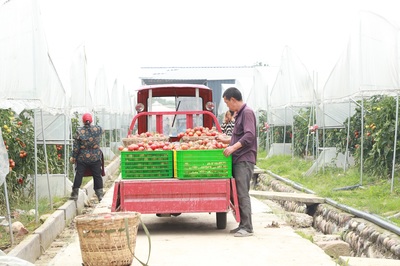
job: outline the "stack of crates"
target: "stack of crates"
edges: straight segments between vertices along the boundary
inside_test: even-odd
[[[232,177],[232,156],[225,157],[223,154],[223,149],[211,149],[209,150],[173,150],[137,151],[127,151],[121,152],[121,175],[122,179],[161,179],[165,178],[190,179],[224,179]]]

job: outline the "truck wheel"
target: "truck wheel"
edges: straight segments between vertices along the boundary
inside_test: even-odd
[[[217,225],[217,229],[225,229],[227,224],[227,213],[225,212],[219,212],[217,213],[216,214],[216,219]]]

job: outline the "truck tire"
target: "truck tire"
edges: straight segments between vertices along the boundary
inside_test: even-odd
[[[227,224],[227,213],[225,212],[218,212],[217,211],[216,216],[217,229],[225,229]]]

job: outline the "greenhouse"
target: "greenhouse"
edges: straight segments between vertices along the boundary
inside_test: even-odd
[[[360,182],[354,186],[363,186],[363,173],[368,172],[378,176],[390,178],[393,191],[400,158],[398,143],[400,77],[400,28],[383,17],[370,12],[362,12],[344,50],[323,86],[318,86],[318,72],[310,73],[294,50],[287,46],[283,49],[280,66],[276,68],[261,64],[248,67],[204,68],[146,69],[142,69],[141,80],[188,81],[195,80],[204,82],[214,90],[216,106],[215,114],[219,117],[227,111],[221,95],[229,86],[235,86],[243,92],[244,101],[255,110],[258,116],[259,146],[267,151],[267,157],[285,153],[315,162],[305,175],[311,175],[333,164],[345,170],[354,165],[360,168]],[[94,114],[94,119],[105,131],[101,148],[107,161],[117,156],[122,137],[126,136],[134,111],[134,92],[116,78],[107,76],[106,68],[92,69],[85,45],[77,47],[69,67],[69,78],[61,77],[49,51],[39,9],[33,1],[9,1],[0,7],[0,113],[2,119],[0,151],[0,186],[4,184],[4,194],[9,212],[8,194],[12,193],[15,198],[24,193],[35,198],[36,207],[40,198],[49,199],[51,205],[54,196],[65,196],[71,192],[71,170],[68,161],[72,143],[72,134],[79,125],[81,114],[88,112]],[[88,77],[93,72],[97,73],[95,77]]]
[[[126,133],[132,115],[132,110],[129,92],[115,79],[113,86],[109,86],[104,69],[99,69],[95,84],[88,84],[88,65],[84,46],[78,47],[71,61],[69,82],[62,81],[52,60],[51,54],[48,49],[38,6],[35,1],[9,1],[0,8],[0,73],[0,106],[2,122],[1,131],[4,142],[1,148],[2,155],[0,185],[4,184],[4,195],[17,191],[22,187],[34,192],[37,207],[39,198],[48,198],[51,206],[53,197],[67,195],[71,190],[71,183],[68,176],[72,169],[68,169],[69,148],[72,144],[72,133],[78,126],[81,114],[91,112],[106,132],[102,149],[107,160],[112,159],[116,148],[120,141],[122,135]],[[7,186],[13,188],[7,193]],[[22,156],[23,152],[29,156]],[[12,197],[18,197],[17,193]]]

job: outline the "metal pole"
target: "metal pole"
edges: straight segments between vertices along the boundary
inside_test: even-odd
[[[72,142],[73,134],[74,134],[72,125],[70,111],[68,111],[67,114],[68,114],[66,117],[68,129],[68,143],[67,141],[68,148],[66,145],[65,149],[66,157],[67,164],[66,162],[67,169],[67,173],[68,179],[70,178],[69,174],[70,168],[69,159],[71,155]],[[73,180],[74,178],[74,173],[72,179]],[[65,196],[67,192],[68,191],[65,191]],[[71,168],[74,170],[74,167]]]
[[[14,243],[13,232],[12,230],[11,215],[9,202],[8,198],[7,183],[5,178],[4,183],[4,192],[6,201],[7,215],[9,227],[10,236],[11,244],[12,246]]]
[[[358,185],[362,185],[363,179],[363,145],[364,127],[364,100],[362,96],[361,113],[361,150],[360,171],[360,184]]]
[[[317,91],[318,87],[318,73],[313,72],[313,103],[312,108],[313,116],[313,121],[316,125],[317,124],[318,110],[318,99],[317,99],[315,91]],[[323,123],[323,130],[324,137],[323,144],[323,148],[325,148],[325,123]],[[319,143],[319,142],[317,142],[317,153],[318,155]],[[318,134],[318,129],[316,133]],[[325,160],[324,158],[324,162],[325,164]],[[318,157],[315,158],[318,159]]]
[[[346,147],[345,152],[345,156],[344,171],[346,171],[347,164],[348,166],[349,164],[349,149],[350,131],[350,127],[351,115],[350,117],[351,111],[351,101],[349,101],[349,108],[348,119],[347,132]]]
[[[36,61],[37,56],[36,51],[36,41],[35,37],[36,35],[36,31],[35,16],[32,16],[32,52],[33,58],[32,71],[33,83],[32,81],[33,89],[37,89],[37,80],[36,73],[37,75],[36,67],[37,59]],[[36,129],[36,110],[34,110],[34,119],[35,123],[34,130],[35,162],[35,175],[34,179],[35,191],[35,220],[37,224],[39,222],[38,211],[38,203],[37,182],[37,150]],[[33,4],[35,7],[37,4],[35,1]]]
[[[306,147],[305,152],[306,152],[305,156],[309,156],[308,153],[309,144],[310,132],[311,120],[312,122],[311,113],[311,108],[310,111],[308,122],[307,134],[306,139]]]
[[[269,88],[267,84],[267,97],[266,101],[267,105],[266,112],[266,120],[269,126],[269,127],[266,133],[266,155],[268,156],[270,150],[270,146],[272,142],[270,141],[271,139],[270,131],[272,122],[271,120],[272,120],[270,112],[269,99]]]
[[[118,140],[118,123],[117,123],[114,129],[114,142],[117,142]],[[119,124],[120,126],[121,124],[121,117],[123,117],[122,113],[120,116],[118,116],[116,115],[115,119],[116,123],[118,118]],[[109,150],[111,151],[112,148],[111,141],[110,144]]]
[[[285,106],[284,119],[283,135],[283,154],[286,154],[286,123],[287,125],[286,118],[286,113],[287,109]]]
[[[292,136],[291,143],[292,147],[291,151],[292,149],[291,155],[292,153],[292,158],[294,158],[294,141],[295,135],[294,124],[294,120],[292,115],[292,126],[291,124],[292,128]]]
[[[35,168],[34,185],[35,191],[35,220],[37,224],[39,222],[38,213],[38,204],[37,179],[37,173],[38,167],[37,162],[38,158],[37,153],[37,148],[36,127],[37,129],[36,123],[37,119],[36,110],[34,110],[34,142],[35,158],[34,162]]]
[[[360,174],[360,186],[362,185],[363,177],[363,146],[364,140],[363,142],[364,132],[364,98],[362,93],[362,99],[361,118],[361,161],[360,165],[361,169]],[[361,44],[362,42],[362,25],[361,20],[360,18],[359,31],[359,55],[361,55],[363,51],[362,52],[362,48],[363,48]],[[359,76],[360,80],[363,80],[363,71],[358,71]],[[359,66],[362,66],[362,56],[359,56],[359,63],[358,61]],[[358,88],[359,90],[362,88]]]
[[[399,101],[399,97],[397,92],[396,94],[396,117],[395,130],[394,141],[393,156],[392,167],[391,184],[391,192],[393,192],[394,184],[395,165],[396,154],[397,144],[397,139],[398,121]]]
[[[41,114],[42,133],[43,139],[43,145],[45,161],[46,169],[46,176],[47,180],[48,194],[50,201],[50,207],[53,208],[52,199],[51,189],[50,185],[49,174],[48,159],[47,154],[47,150],[45,137],[44,130],[43,116],[43,112],[44,111],[40,110]]]
[[[325,124],[322,129],[322,147],[323,149],[321,153],[322,153],[323,157],[323,173],[325,173],[326,157],[325,151],[326,145],[326,129]],[[318,128],[316,131],[316,143],[317,159],[318,161],[319,153],[319,137]],[[316,121],[316,107],[315,110],[315,120],[313,121]]]
[[[325,126],[326,128],[325,121],[325,102],[322,102],[322,128],[323,126],[322,132],[324,140],[323,141],[323,145],[322,145],[325,149]],[[323,163],[322,173],[325,173],[325,152],[324,154],[323,161],[322,165]],[[317,171],[319,171],[318,156],[318,152],[315,158],[316,159],[315,161],[317,165]],[[318,137],[318,128],[315,133],[316,133]],[[318,146],[317,148],[317,153],[318,151]],[[317,106],[314,107],[317,108]],[[317,121],[317,119],[314,120]]]
[[[67,161],[68,156],[67,151],[67,125],[68,127],[67,120],[67,116],[64,112],[64,174],[65,172],[64,179],[64,195],[68,195],[67,194],[66,186],[67,187],[66,181],[68,177],[68,162],[70,161]]]

